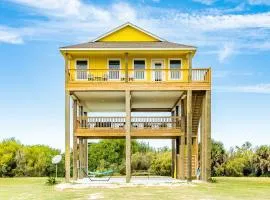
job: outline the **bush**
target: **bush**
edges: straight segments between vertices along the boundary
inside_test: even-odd
[[[49,185],[53,185],[57,184],[56,178],[54,177],[48,177],[46,184]]]
[[[217,183],[217,179],[210,177],[207,181],[207,182],[212,183]]]
[[[153,161],[154,157],[154,153],[152,152],[144,153],[138,152],[132,155],[132,157],[131,166],[132,170],[146,170],[150,169],[150,167]]]
[[[151,169],[150,167],[151,172],[157,175],[164,176],[170,176],[171,174],[171,152],[161,152],[156,154],[151,166]]]

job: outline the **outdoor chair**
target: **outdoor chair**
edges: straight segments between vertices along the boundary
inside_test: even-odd
[[[88,174],[85,168],[81,168],[81,169],[83,172],[87,177],[90,181],[107,181],[107,183],[110,179],[114,172],[113,170],[104,171],[102,172],[88,172]],[[106,178],[103,178],[104,177]]]

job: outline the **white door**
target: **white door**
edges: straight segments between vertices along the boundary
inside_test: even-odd
[[[153,68],[152,76],[152,80],[155,81],[160,82],[158,81],[163,81],[164,79],[163,71],[164,65],[164,61],[162,60],[153,60],[152,63],[152,70]]]
[[[113,60],[109,60],[109,79],[112,80],[119,80],[120,78],[120,60],[115,60],[111,59]]]

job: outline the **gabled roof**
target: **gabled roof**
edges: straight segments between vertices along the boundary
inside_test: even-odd
[[[157,36],[156,35],[149,32],[129,22],[128,22],[124,24],[115,28],[112,30],[100,36],[93,40],[91,41],[93,42],[97,42],[106,37],[118,31],[119,30],[129,26],[142,32],[147,35],[152,37],[159,41],[165,41],[165,40]]]
[[[60,48],[61,52],[63,50],[187,50],[196,51],[196,47],[188,45],[181,44],[169,42],[143,29],[134,25],[134,24],[128,22],[106,33],[95,39],[90,42],[73,45],[62,47]],[[132,38],[127,40],[121,39],[126,37],[129,34],[139,35],[139,41]],[[131,32],[127,32],[127,29],[131,30],[129,29],[132,28]]]
[[[196,50],[196,47],[192,46],[175,43],[164,41],[160,42],[91,42],[74,45],[63,47],[60,49],[65,50],[111,50],[115,49],[120,50]]]

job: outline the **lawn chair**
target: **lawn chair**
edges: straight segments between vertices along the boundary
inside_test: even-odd
[[[81,169],[83,172],[87,177],[90,181],[106,181],[108,182],[113,174],[114,172],[115,171],[111,170],[100,172],[89,172],[87,173],[86,169],[82,168]],[[101,178],[105,176],[106,176],[106,178]]]

